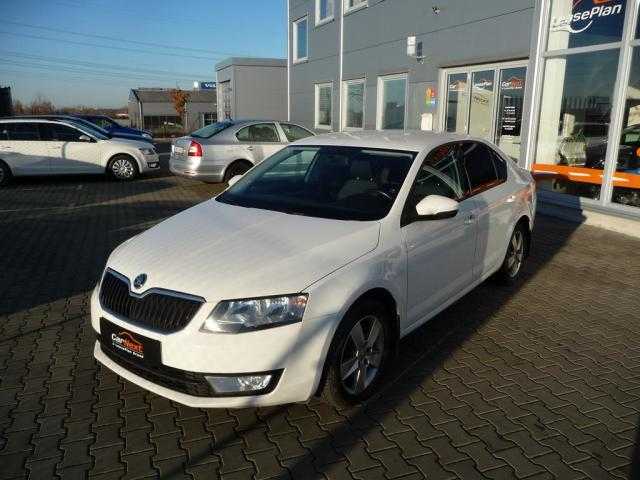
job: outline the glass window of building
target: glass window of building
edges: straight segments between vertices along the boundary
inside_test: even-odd
[[[299,62],[307,60],[308,56],[308,20],[306,16],[293,22],[293,58],[294,62]]]
[[[406,95],[406,87],[407,79],[406,74],[383,77],[378,78],[378,101],[377,110],[378,114],[377,123],[378,130],[395,129],[404,129],[405,123]]]
[[[625,15],[626,0],[551,0],[549,30],[547,50],[561,50],[617,42],[621,41]]]
[[[640,207],[640,46],[635,46],[633,50],[630,75],[626,93],[622,133],[618,145],[616,169],[613,179],[613,191],[611,201],[618,204]],[[594,148],[594,157],[603,158],[606,150],[606,143]]]
[[[324,84],[317,84],[315,87],[315,128],[322,129],[330,129],[332,125],[332,83],[326,83]]]
[[[344,7],[345,13],[365,6],[367,5],[367,0],[344,0]]]
[[[459,73],[449,74],[447,78],[447,104],[446,111],[445,130],[448,132],[467,133],[469,109],[468,74],[466,73]]]
[[[334,18],[334,0],[316,0],[316,25],[328,22]]]
[[[343,90],[343,129],[347,130],[354,129],[364,129],[364,107],[365,81],[364,79],[344,81]]]
[[[475,136],[490,139],[492,132],[492,113],[494,102],[494,70],[472,72],[470,107],[469,134]]]
[[[526,77],[526,67],[517,67],[500,70],[500,77],[496,131],[495,138],[495,143],[507,154],[514,159],[519,159],[521,150],[521,128]]]
[[[545,71],[539,121],[537,149],[532,169],[541,189],[595,199],[600,197],[606,147],[613,101],[613,92],[618,64],[619,50],[613,49],[571,54],[548,58],[545,63]]]

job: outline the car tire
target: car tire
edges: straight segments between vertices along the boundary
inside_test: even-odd
[[[334,336],[325,365],[323,390],[321,396],[322,400],[340,409],[353,406],[365,401],[377,392],[391,356],[392,347],[391,315],[386,305],[378,300],[367,299],[358,303],[351,308],[339,326]],[[374,327],[378,333],[376,337],[373,331]],[[358,339],[362,339],[364,343],[358,343]]]
[[[229,180],[235,176],[239,175],[243,175],[253,166],[250,162],[241,160],[240,161],[236,161],[231,164],[226,170],[224,176],[224,180],[223,178],[224,183],[228,183]]]
[[[529,245],[529,232],[524,223],[520,221],[515,227],[509,241],[506,254],[502,264],[496,276],[497,280],[501,283],[506,285],[510,285],[515,283],[521,275],[522,267],[527,256]]]
[[[135,179],[139,174],[137,163],[133,158],[127,155],[115,155],[110,161],[108,165],[108,171],[111,176],[117,180],[122,181],[129,181]]]
[[[12,177],[12,173],[10,169],[7,164],[0,160],[0,187],[7,185],[10,181]]]

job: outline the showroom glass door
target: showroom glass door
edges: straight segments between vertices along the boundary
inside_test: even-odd
[[[505,152],[516,160],[520,158],[521,125],[523,109],[524,89],[526,78],[526,62],[509,62],[498,64],[473,66],[445,70],[443,74],[444,88],[446,92],[446,104],[441,120],[441,129],[447,132],[467,134],[494,142],[502,148]]]

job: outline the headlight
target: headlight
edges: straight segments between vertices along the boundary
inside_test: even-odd
[[[214,309],[205,321],[200,330],[204,332],[223,333],[236,333],[267,328],[294,323],[301,321],[307,304],[307,294],[286,296],[238,300],[228,300],[220,302]]]
[[[152,148],[139,148],[140,151],[145,155],[151,155],[155,154],[155,150]]]
[[[152,136],[151,135],[147,133],[143,133],[142,136],[149,139],[152,139]]]

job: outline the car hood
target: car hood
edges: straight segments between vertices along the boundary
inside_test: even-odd
[[[174,216],[124,243],[114,251],[107,266],[132,279],[143,272],[148,276],[144,289],[162,288],[200,296],[208,301],[297,293],[316,281],[376,248],[380,230],[379,222],[344,221],[292,215],[278,212],[234,206],[210,200]]]
[[[118,144],[129,147],[138,148],[150,148],[149,143],[141,140],[131,139],[117,137],[113,137],[109,139],[103,141],[113,144]]]
[[[152,143],[152,139],[149,139],[141,135],[119,132],[121,131],[114,131],[109,134],[114,138],[120,139],[133,140],[145,143]]]

